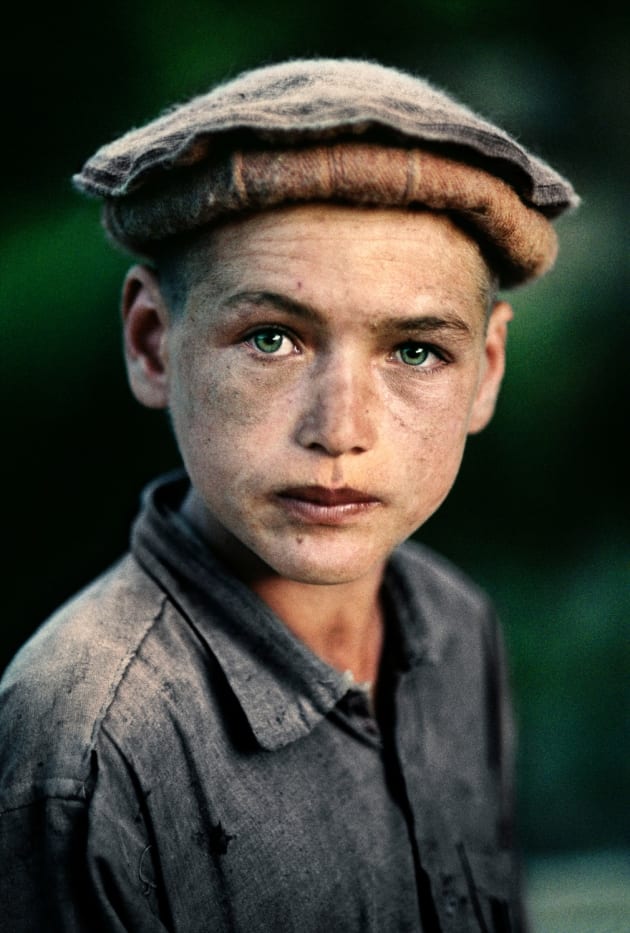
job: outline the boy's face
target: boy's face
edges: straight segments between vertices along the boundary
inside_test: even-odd
[[[260,214],[217,228],[199,255],[209,274],[195,276],[182,313],[170,319],[154,283],[136,285],[125,317],[132,386],[140,400],[155,407],[168,406],[205,529],[216,547],[295,581],[324,584],[349,582],[379,570],[393,548],[421,525],[442,503],[457,475],[467,435],[484,427],[491,416],[502,373],[509,305],[497,304],[487,326],[483,293],[486,274],[477,246],[446,219],[433,214],[309,204]],[[133,319],[154,303],[153,332]]]

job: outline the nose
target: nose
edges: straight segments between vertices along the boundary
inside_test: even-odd
[[[309,373],[304,388],[304,400],[297,425],[296,440],[302,447],[323,452],[335,458],[348,453],[360,453],[369,450],[376,442],[378,420],[376,388],[373,383],[376,374],[371,373],[369,363],[350,352],[337,352],[322,357]]]

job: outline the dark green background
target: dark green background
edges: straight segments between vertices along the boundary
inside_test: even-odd
[[[599,2],[586,11],[553,3],[446,0],[365,4],[324,1],[312,4],[161,0],[141,4],[111,0],[105,8],[71,2],[42,12],[24,4],[14,6],[11,25],[4,23],[1,293],[2,327],[5,598],[0,634],[0,666],[48,613],[123,551],[142,484],[178,459],[162,415],[141,410],[128,394],[119,350],[118,295],[127,260],[107,246],[99,227],[97,206],[72,193],[68,178],[99,145],[239,69],[289,56],[342,55],[370,57],[423,74],[499,122],[569,177],[585,201],[581,211],[558,222],[562,250],[556,269],[547,279],[512,296],[516,308],[505,388],[493,426],[470,442],[462,472],[449,500],[420,536],[458,562],[490,591],[500,608],[509,645],[520,732],[520,804],[523,838],[527,852],[614,847],[627,839],[627,739],[621,734],[627,711],[629,576],[626,439],[628,432],[628,334],[624,280],[627,205],[623,203],[628,161],[625,68],[628,32],[619,7]]]

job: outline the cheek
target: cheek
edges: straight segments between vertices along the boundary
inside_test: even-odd
[[[470,394],[465,391],[444,393],[437,388],[417,393],[412,405],[399,398],[388,406],[387,432],[383,439],[392,454],[386,459],[389,467],[382,478],[395,472],[398,476],[399,486],[404,489],[411,522],[421,523],[440,505],[450,490],[457,476],[466,444],[470,406],[469,402]]]
[[[180,369],[172,397],[171,413],[176,434],[187,463],[201,462],[207,467],[210,460],[217,470],[232,468],[232,463],[242,468],[264,449],[264,441],[268,444],[273,431],[277,401],[270,390],[269,381],[257,374],[244,374],[237,362],[213,355],[205,355],[202,359],[189,358]]]
[[[406,386],[406,391],[388,392],[388,399],[385,407],[390,434],[390,440],[395,437],[414,449],[415,455],[421,459],[434,456],[438,450],[446,457],[451,450],[456,458],[460,456],[459,452],[466,439],[474,395],[475,380],[463,372],[459,378],[451,377],[443,380],[439,375],[433,383],[430,376],[420,385]]]

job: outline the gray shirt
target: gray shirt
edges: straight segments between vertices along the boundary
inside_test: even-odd
[[[186,488],[186,479],[169,479],[151,487],[133,531],[131,554],[62,609],[23,648],[5,674],[0,693],[0,924],[11,933],[26,931],[223,931],[320,933],[324,932],[521,930],[518,884],[511,842],[511,731],[500,642],[493,611],[486,598],[447,563],[420,546],[406,544],[392,555],[382,589],[388,627],[377,716],[362,688],[312,654],[250,590],[236,580],[183,523],[176,508]]]

